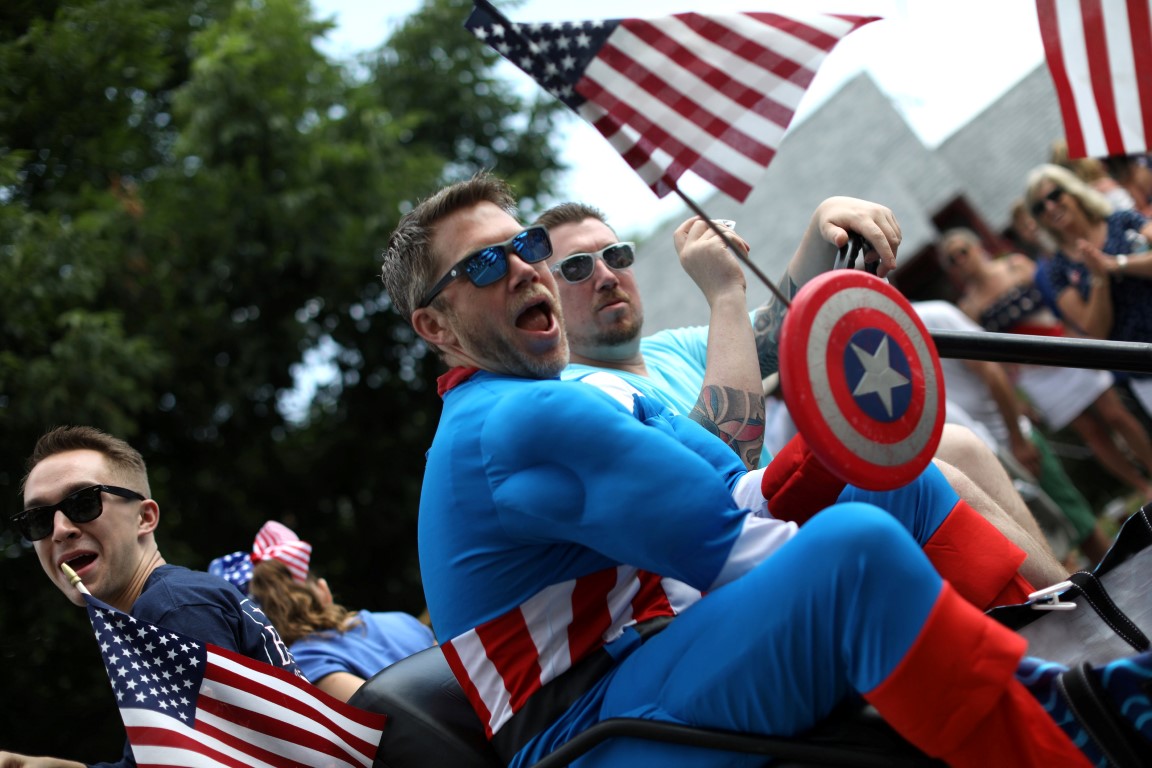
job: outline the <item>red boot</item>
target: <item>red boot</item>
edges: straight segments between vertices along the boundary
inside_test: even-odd
[[[1054,766],[1090,768],[1091,762],[1085,758],[1026,688],[1016,678],[1016,670],[1027,646],[1025,639],[982,614],[945,582],[941,594],[914,644],[886,680],[864,696],[896,731],[924,752],[960,768],[985,768],[1002,765],[1017,768],[1050,768]]]

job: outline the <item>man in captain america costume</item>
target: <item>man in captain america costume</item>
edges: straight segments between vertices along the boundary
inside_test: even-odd
[[[840,502],[813,516],[797,533],[790,523],[755,514],[757,482],[733,453],[698,426],[638,397],[631,413],[595,388],[556,380],[568,357],[554,281],[543,262],[552,251],[545,231],[520,227],[507,188],[493,177],[481,176],[438,192],[402,219],[384,256],[383,277],[395,307],[452,368],[439,382],[445,408],[428,460],[420,517],[420,557],[428,605],[447,659],[502,756],[513,766],[529,765],[591,724],[614,716],[634,716],[761,733],[792,734],[812,726],[846,696],[859,692],[909,741],[952,764],[1091,765],[1103,755],[1053,691],[1064,669],[1023,657],[1025,641],[986,617],[938,574],[920,547],[932,521],[907,529],[889,512],[863,501]],[[620,740],[596,748],[576,765],[742,765],[756,758]],[[1148,658],[1109,671],[1108,695],[1143,682]],[[663,588],[662,576],[684,583],[708,595],[686,606]]]

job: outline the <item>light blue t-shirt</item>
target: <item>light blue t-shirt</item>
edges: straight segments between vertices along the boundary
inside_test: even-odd
[[[342,633],[336,631],[321,633],[302,638],[291,645],[292,654],[305,677],[313,683],[334,672],[345,672],[367,679],[382,669],[406,657],[433,645],[435,640],[430,629],[413,616],[402,612],[377,612],[360,611],[358,617],[362,622]]]
[[[697,402],[704,381],[709,326],[694,326],[660,331],[641,339],[640,348],[649,376],[609,368],[572,363],[560,374],[563,380],[579,380],[591,373],[603,371],[616,375],[646,395],[663,404],[675,413],[688,416]],[[759,466],[765,467],[771,459],[771,453],[766,446],[762,450]],[[754,313],[749,313],[751,323]]]

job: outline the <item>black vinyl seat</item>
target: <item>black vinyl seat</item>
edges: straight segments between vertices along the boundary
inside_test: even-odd
[[[447,664],[440,646],[433,646],[386,667],[364,683],[348,702],[352,705],[365,710],[388,715],[374,768],[503,768],[503,764],[487,740],[483,727]]]
[[[360,708],[389,715],[376,761],[375,768],[500,768],[504,765],[486,739],[481,725],[437,645],[389,666],[364,683],[348,703]],[[535,768],[560,768],[608,738],[629,737],[763,755],[776,768],[819,766],[914,768],[943,765],[927,757],[899,737],[872,709],[847,705],[810,732],[795,738],[770,737],[691,727],[647,720],[613,719],[595,725],[536,764]]]

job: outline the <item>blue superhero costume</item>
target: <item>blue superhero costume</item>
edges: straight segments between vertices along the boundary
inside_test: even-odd
[[[1013,676],[1024,647],[1022,639],[989,620],[940,578],[920,547],[943,523],[926,518],[903,521],[862,499],[835,504],[797,531],[776,519],[755,516],[733,502],[733,491],[747,475],[735,454],[697,425],[638,398],[633,414],[593,387],[551,380],[536,381],[456,368],[443,382],[444,410],[427,462],[419,522],[420,561],[428,605],[450,665],[496,745],[514,766],[528,765],[594,722],[614,716],[638,716],[761,733],[791,734],[817,723],[851,690],[865,695],[899,731],[927,751],[964,764],[973,748],[986,760],[993,729],[1028,727],[1059,731]],[[598,748],[576,764],[585,766],[637,764],[634,750],[670,765],[739,765],[740,757],[620,742]],[[668,577],[708,595],[685,606],[663,587]],[[590,682],[577,674],[593,658],[602,659],[607,671]],[[677,616],[662,632],[644,640],[642,629],[656,618]],[[943,496],[954,494],[942,480],[909,492]],[[560,691],[574,676],[582,683],[574,690]],[[1065,754],[1066,740],[1045,755]],[[1040,764],[1024,754],[1021,764]]]
[[[773,517],[802,524],[823,508],[838,502],[863,500],[889,511],[908,529],[920,528],[916,535],[939,572],[966,598],[981,608],[1025,601],[1034,588],[1017,572],[1026,555],[951,490],[937,468],[931,464],[910,486],[895,491],[871,492],[846,484],[812,455],[802,435],[796,435],[763,467],[760,491]],[[652,377],[585,365],[568,366],[561,377],[598,387],[628,409],[635,402],[655,401],[677,413],[703,385],[707,327],[664,331],[643,340],[641,346]],[[751,506],[745,495],[737,500],[744,506]],[[686,419],[676,414],[670,420]],[[703,450],[697,442],[693,450]],[[635,400],[638,394],[647,400]]]

